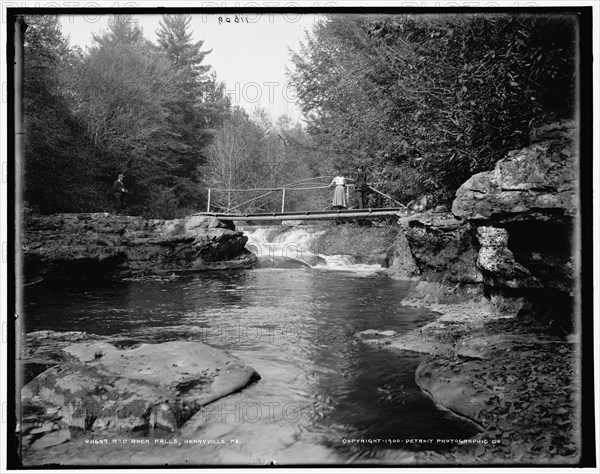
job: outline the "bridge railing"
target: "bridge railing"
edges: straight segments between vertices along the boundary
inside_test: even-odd
[[[303,179],[280,187],[250,188],[231,188],[208,188],[206,213],[215,210],[226,213],[238,213],[243,209],[247,212],[254,212],[261,210],[268,212],[274,212],[273,207],[283,213],[290,210],[287,205],[299,197],[296,193],[310,191],[303,196],[305,203],[309,203],[308,207],[318,207],[314,209],[300,209],[304,211],[326,210],[331,207],[332,193],[330,186],[318,183],[306,186],[306,182],[326,179],[330,181],[331,177],[322,176],[320,177]],[[396,206],[405,207],[404,205],[390,196],[370,185],[370,190],[384,197],[392,207]],[[254,196],[241,202],[232,198],[242,193],[261,193],[257,196]],[[351,202],[354,187],[353,183],[348,183],[346,189],[347,201]],[[220,193],[225,193],[227,197],[219,199],[215,197]],[[256,204],[262,201],[262,204]]]
[[[276,187],[240,188],[209,188],[207,198],[207,212],[211,212],[215,208],[221,212],[229,213],[243,210],[252,212],[258,210],[269,212],[276,210],[286,211],[290,204],[298,200],[310,200],[313,208],[321,206],[328,200],[328,193],[323,192],[330,186],[318,182],[310,183],[318,180],[331,179],[325,176],[320,176],[313,178],[307,178]]]

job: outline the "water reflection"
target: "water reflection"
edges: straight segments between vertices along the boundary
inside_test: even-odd
[[[358,343],[353,334],[364,329],[393,329],[400,332],[422,325],[434,317],[430,312],[401,306],[409,284],[375,276],[360,276],[347,272],[324,272],[311,269],[259,269],[250,271],[210,273],[164,281],[136,281],[90,290],[49,290],[42,287],[29,287],[25,293],[27,330],[73,330],[150,342],[173,340],[197,340],[225,348],[255,368],[263,377],[259,382],[204,409],[189,422],[178,436],[184,439],[237,439],[240,443],[224,446],[155,446],[144,456],[144,463],[161,464],[168,459],[177,464],[212,464],[227,463],[262,464],[261,460],[275,460],[279,463],[337,463],[373,459],[387,462],[410,456],[411,446],[378,444],[356,445],[345,442],[352,438],[467,437],[475,433],[473,427],[437,409],[416,385],[413,375],[421,356],[376,350]],[[47,456],[61,458],[72,448],[66,445],[48,450]],[[112,460],[130,459],[131,452],[111,449]]]

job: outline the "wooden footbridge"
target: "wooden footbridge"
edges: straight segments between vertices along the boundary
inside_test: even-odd
[[[394,216],[407,207],[369,184],[369,191],[383,196],[393,207],[371,208],[362,209],[354,208],[330,209],[331,205],[322,210],[286,211],[286,192],[323,190],[331,187],[320,183],[315,183],[306,187],[306,181],[328,179],[332,177],[321,176],[316,178],[308,178],[276,188],[229,189],[219,188],[209,188],[208,191],[206,212],[198,213],[200,215],[212,216],[222,221],[246,221],[269,222],[279,221],[338,220],[361,218],[365,219],[389,216]],[[277,194],[281,192],[281,212],[269,212],[261,209],[257,202],[268,197],[270,205],[267,207],[274,207],[273,196],[277,199]],[[235,203],[234,196],[238,193],[248,193],[259,194],[240,203]],[[352,179],[346,184],[346,192],[347,202],[351,201]],[[331,202],[329,196],[321,195],[325,200]],[[215,199],[216,193],[221,193],[221,199]],[[217,208],[223,211],[215,212],[212,208]],[[245,206],[248,210],[242,211]]]

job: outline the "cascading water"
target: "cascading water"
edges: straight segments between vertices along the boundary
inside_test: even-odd
[[[318,238],[326,231],[312,226],[304,227],[267,226],[254,227],[249,226],[245,227],[237,227],[249,238],[245,248],[257,255],[259,260],[257,268],[282,268],[287,269],[304,267],[324,271],[350,271],[363,274],[371,274],[382,270],[380,265],[363,263],[360,256],[344,254],[340,248],[340,253],[326,254],[321,251],[318,244]]]

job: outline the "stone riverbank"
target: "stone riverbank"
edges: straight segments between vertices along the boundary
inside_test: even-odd
[[[415,373],[416,382],[439,406],[476,423],[482,431],[473,439],[481,444],[458,445],[454,451],[444,453],[428,452],[419,457],[422,463],[497,464],[575,464],[579,461],[580,443],[580,387],[577,337],[559,338],[533,318],[498,313],[486,301],[472,302],[449,304],[430,304],[426,306],[441,314],[438,319],[418,329],[404,333],[368,330],[359,332],[356,336],[361,342],[384,350],[420,352],[431,355],[422,361]]]
[[[25,284],[42,280],[48,283],[76,283],[139,277],[151,275],[167,275],[212,270],[226,270],[252,267],[256,262],[256,256],[244,249],[248,237],[212,217],[193,215],[182,219],[168,220],[145,219],[140,217],[115,215],[105,213],[85,214],[60,214],[44,216],[31,215],[24,218],[20,253]]]

